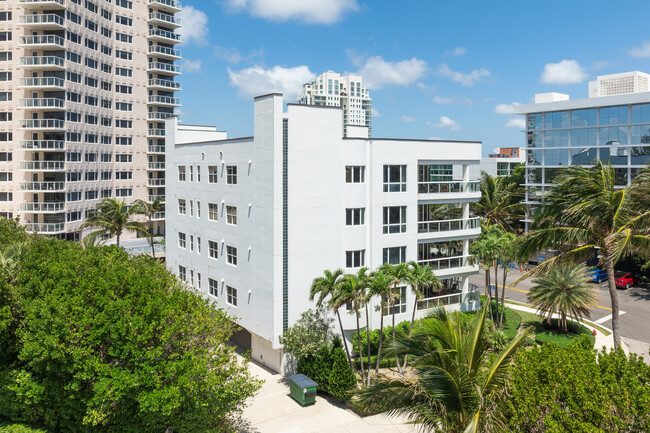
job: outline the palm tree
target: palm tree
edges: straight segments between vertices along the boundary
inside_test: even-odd
[[[156,198],[152,203],[142,200],[137,200],[133,206],[138,207],[136,212],[142,214],[146,216],[148,220],[148,229],[149,237],[152,253],[152,257],[155,258],[154,238],[153,229],[153,217],[156,213],[161,212],[165,209],[164,201],[161,201],[160,198]]]
[[[394,294],[393,287],[394,280],[392,277],[381,270],[377,270],[370,276],[370,285],[369,296],[380,296],[380,302],[379,308],[380,316],[380,338],[377,355],[375,374],[378,374],[383,344],[384,312],[387,302],[389,302]]]
[[[533,231],[526,236],[519,250],[522,256],[549,248],[560,249],[560,254],[554,258],[546,261],[518,279],[515,284],[530,275],[543,274],[556,263],[580,263],[597,253],[609,276],[608,282],[612,311],[612,327],[615,347],[619,347],[621,343],[618,297],[613,276],[615,264],[623,257],[634,252],[646,251],[650,246],[650,211],[637,209],[630,193],[630,188],[617,188],[615,180],[615,170],[609,165],[605,166],[599,160],[591,169],[578,166],[567,167],[556,180],[557,184],[544,196],[544,205],[534,217]]]
[[[557,311],[560,315],[559,326],[563,332],[568,332],[566,318],[568,313],[581,321],[583,316],[590,317],[590,307],[596,305],[598,298],[596,289],[589,283],[590,278],[584,275],[584,265],[560,265],[551,267],[547,273],[532,280],[535,285],[530,290],[527,296],[530,303],[536,307],[542,315],[547,317],[548,323],[551,323],[552,315]]]
[[[120,239],[124,231],[131,231],[148,236],[148,233],[141,222],[132,221],[133,215],[139,212],[137,206],[127,206],[124,200],[120,201],[113,198],[104,198],[98,204],[96,210],[91,213],[81,228],[97,228],[97,230],[87,235],[93,244],[98,237],[107,235],[110,237],[116,236],[116,241],[118,248],[120,245]]]
[[[338,303],[350,305],[356,317],[356,326],[358,347],[358,351],[360,359],[361,375],[362,382],[365,382],[365,374],[362,345],[360,337],[360,320],[361,310],[366,301],[367,277],[368,268],[362,267],[357,274],[350,274],[344,275],[338,286],[337,292],[335,296]],[[368,330],[368,322],[366,327]],[[371,361],[368,358],[368,363]]]
[[[500,353],[491,354],[487,339],[489,331],[486,322],[487,310],[484,306],[474,317],[467,328],[460,325],[458,316],[447,313],[444,308],[435,310],[431,320],[424,321],[422,326],[415,330],[412,336],[401,339],[387,350],[391,354],[408,356],[413,359],[413,376],[397,379],[382,377],[369,387],[359,392],[361,407],[374,413],[386,412],[390,415],[405,415],[413,424],[420,424],[423,431],[441,431],[453,433],[482,431],[486,425],[495,426],[498,422],[490,409],[494,407],[505,385],[509,366],[515,354],[529,333],[530,329],[519,333]]]
[[[398,290],[398,285],[406,283],[409,276],[409,268],[407,263],[400,263],[396,265],[390,263],[386,263],[379,267],[385,273],[392,277],[393,281],[393,290],[389,300],[388,298],[392,320],[392,326],[393,342],[396,342],[395,318],[395,314],[396,310],[395,305],[395,301],[400,299],[401,294]],[[399,361],[396,355],[395,359],[398,370],[401,372],[401,367]]]
[[[498,271],[496,263],[501,253],[501,247],[500,236],[502,229],[497,225],[489,226],[482,224],[481,236],[470,245],[470,252],[472,260],[479,260],[485,271],[485,291],[488,298],[488,306],[490,313],[490,318],[494,319],[492,308],[492,293],[490,289],[491,282],[490,271],[493,265],[495,268],[495,293],[498,302],[498,286],[497,275]]]
[[[495,224],[501,227],[503,230],[513,232],[517,231],[517,225],[524,215],[525,206],[521,204],[523,197],[523,191],[519,184],[513,182],[509,182],[509,178],[499,177],[494,177],[483,171],[481,174],[481,181],[480,185],[481,197],[479,201],[471,205],[473,212],[484,220],[488,226]]]
[[[317,308],[323,306],[326,298],[330,297],[330,301],[327,304],[328,308],[332,309],[337,316],[340,328],[342,338],[347,357],[351,368],[355,371],[351,358],[346,338],[345,337],[339,310],[341,305],[336,300],[338,288],[343,276],[343,269],[338,269],[334,271],[324,270],[324,275],[314,279],[310,288],[310,293],[309,300],[313,301],[316,296],[318,296],[316,303]]]

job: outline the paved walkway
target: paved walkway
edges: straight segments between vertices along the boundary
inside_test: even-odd
[[[341,433],[400,432],[409,433],[417,431],[413,426],[405,425],[403,418],[388,417],[383,414],[361,418],[333,399],[326,399],[318,394],[315,404],[302,407],[290,397],[288,385],[283,377],[251,362],[249,366],[251,372],[265,381],[255,397],[251,399],[243,414],[246,426],[239,430],[244,433],[289,433],[324,432]]]

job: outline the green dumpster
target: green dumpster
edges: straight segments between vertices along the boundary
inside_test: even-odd
[[[303,374],[297,374],[289,377],[290,393],[293,399],[303,406],[308,404],[315,403],[317,388],[317,383]]]

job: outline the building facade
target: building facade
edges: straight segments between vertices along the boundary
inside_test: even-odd
[[[164,196],[164,121],[180,103],[174,94],[181,86],[174,78],[181,72],[174,62],[180,58],[180,52],[173,47],[181,41],[175,30],[181,25],[175,16],[180,10],[180,3],[173,0],[118,0],[114,2],[82,0],[11,0],[0,2],[0,193],[0,216],[20,218],[30,231],[76,240],[81,238],[80,226],[103,197],[123,198],[129,203],[137,199],[150,200]],[[165,224],[159,222],[155,232],[162,233]],[[164,214],[158,214],[154,219],[161,222]]]
[[[470,180],[469,167],[479,163],[482,143],[420,140],[369,139],[365,127],[350,128],[347,139],[341,136],[342,109],[292,104],[283,112],[282,95],[273,94],[255,98],[254,136],[228,139],[223,132],[178,124],[176,117],[167,120],[167,267],[232,315],[246,331],[239,344],[251,349],[253,358],[279,372],[283,361],[279,336],[315,303],[308,301],[312,281],[326,270],[341,268],[349,274],[364,266],[373,270],[385,262],[398,263],[412,260],[431,266],[444,285],[443,291],[426,291],[417,306],[417,318],[439,304],[451,304],[453,308],[474,308],[468,277],[479,270],[470,261],[468,243],[480,234],[479,220],[470,215],[469,204],[480,199],[478,182]],[[397,322],[410,319],[415,299],[409,288],[403,287],[395,309]],[[356,325],[354,315],[341,313],[345,330],[353,330]],[[378,328],[382,312],[370,308],[370,327]]]
[[[348,126],[357,126],[366,127],[370,137],[372,120],[371,109],[371,99],[368,91],[365,87],[361,76],[353,74],[343,76],[331,70],[313,78],[310,82],[303,84],[303,90],[297,101],[300,104],[335,107],[341,107],[343,116],[343,137],[347,136]]]
[[[470,172],[471,178],[478,179],[483,171],[494,177],[497,176],[509,176],[514,170],[514,169],[525,162],[525,153],[522,148],[516,147],[509,147],[505,148],[498,148],[494,149],[495,154],[489,154],[487,158],[482,158],[480,164],[477,166],[472,166]]]
[[[597,160],[611,163],[615,169],[617,183],[622,187],[629,185],[636,172],[650,162],[650,92],[631,93],[574,100],[570,100],[568,95],[554,94],[536,95],[536,104],[516,106],[516,112],[525,116],[526,122],[525,138],[526,148],[526,203],[532,207],[540,204],[546,190],[553,185],[556,177],[564,167],[573,165],[590,166]],[[526,229],[530,221],[526,219]]]
[[[649,85],[650,75],[639,71],[630,72],[600,76],[594,81],[589,81],[589,98],[626,94],[633,93],[648,92],[650,89]]]

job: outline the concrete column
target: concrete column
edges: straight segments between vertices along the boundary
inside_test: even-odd
[[[463,182],[466,182],[470,180],[470,168],[468,164],[463,164],[462,166],[463,178]]]

